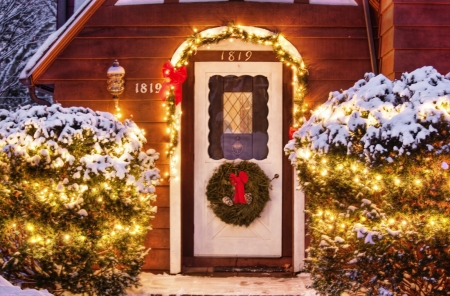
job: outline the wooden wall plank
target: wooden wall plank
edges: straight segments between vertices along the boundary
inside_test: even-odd
[[[301,38],[292,37],[289,40],[298,50],[304,59],[366,59],[369,55],[369,51],[366,38],[330,39],[332,38]]]
[[[137,101],[133,100],[119,100],[119,106],[124,117],[125,118],[130,118],[134,121],[137,122],[158,123],[165,122],[166,111],[165,107],[162,106],[163,102],[154,100],[143,100]],[[74,106],[83,106],[98,111],[103,111],[113,113],[115,112],[115,104],[112,99],[107,100],[79,100],[81,101],[72,100],[68,101],[64,100],[58,100],[58,103],[65,107]]]
[[[423,66],[433,66],[436,70],[445,75],[450,71],[450,49],[444,50],[437,50],[433,49],[423,50],[402,50],[395,50],[395,57],[394,72],[399,73],[406,72],[410,72],[414,70]]]
[[[157,212],[155,216],[155,219],[149,223],[152,225],[153,229],[159,229],[164,228],[169,229],[170,224],[169,220],[170,212],[168,207],[158,207]]]
[[[144,271],[147,270],[161,270],[168,271],[170,268],[170,250],[168,249],[155,249],[157,248],[150,250],[149,254],[147,255],[145,259],[145,263],[142,268]]]
[[[450,26],[415,26],[411,27],[407,26],[395,26],[395,40],[394,45],[395,49],[450,49],[450,37],[449,39]]]
[[[98,40],[93,38],[77,38],[72,41],[71,46],[62,52],[58,59],[86,59],[103,58],[113,60],[119,58],[121,62],[125,58],[167,58],[185,41],[185,37],[160,37],[156,38],[101,38],[102,42],[98,42]],[[292,36],[289,40],[300,52],[302,56],[307,56],[310,58],[366,58],[369,53],[366,38],[301,38]]]
[[[64,80],[56,81],[54,96],[60,101],[70,102],[75,100],[74,104],[79,103],[76,101],[111,101],[112,103],[111,94],[106,90],[107,84],[106,76],[95,80]],[[126,75],[124,79],[125,92],[120,97],[120,102],[130,100],[137,104],[144,103],[148,101],[156,101],[161,102],[160,96],[156,89],[156,84],[161,84],[164,82],[163,78],[154,79],[148,78],[131,78]],[[132,65],[136,67],[140,64],[141,60],[136,60]],[[146,86],[145,94],[141,90],[141,86],[144,82]],[[155,65],[155,68],[161,69],[164,62],[162,60],[160,65]],[[153,73],[157,71],[153,70],[151,74],[158,75],[162,75],[159,73]],[[152,84],[152,92],[150,92],[149,84]],[[145,75],[145,69],[143,69],[142,75]],[[136,89],[136,84],[138,84],[137,92]]]
[[[156,192],[155,192],[157,196],[155,205],[159,207],[169,207],[170,205],[170,190],[169,186],[165,185],[166,186],[157,186],[156,188]]]
[[[44,83],[52,81],[57,78],[65,81],[64,89],[72,88],[74,92],[70,93],[71,99],[78,100],[86,99],[90,98],[89,93],[89,89],[76,88],[76,84],[68,84],[66,80],[90,79],[102,81],[100,82],[91,82],[96,90],[92,91],[100,96],[106,83],[106,71],[104,66],[108,60],[76,60],[58,59],[52,66],[39,82]],[[367,55],[365,58],[350,57],[337,59],[331,59],[323,57],[322,59],[313,59],[306,55],[303,55],[306,64],[310,72],[309,79],[313,80],[346,79],[358,79],[362,75],[359,73],[370,71],[370,60]],[[138,81],[146,81],[160,75],[162,66],[166,60],[160,59],[120,59],[121,65],[123,65],[127,72],[125,79],[127,87],[122,95],[123,98],[135,99],[139,96],[135,94],[134,85],[135,79],[142,78]],[[91,67],[92,61],[103,61],[101,66]],[[103,94],[102,98],[108,99],[109,95]],[[152,81],[163,81],[162,77]],[[152,99],[160,99],[155,94]],[[56,89],[58,89],[58,81],[56,81]],[[364,42],[364,49],[368,45]]]
[[[141,26],[137,27],[127,26],[98,26],[94,27],[86,27],[79,33],[77,37],[92,38],[96,38],[100,39],[113,37],[116,38],[128,38],[132,37],[136,38],[163,37],[172,37],[185,38],[188,36],[193,34],[193,27],[189,26]],[[309,38],[367,38],[365,27],[298,27],[278,25],[277,30],[289,39],[291,36]],[[200,32],[209,28],[204,26],[196,26],[196,29]]]
[[[370,59],[352,60],[313,60],[305,59],[305,62],[308,68],[309,72],[308,80],[356,80],[361,78],[366,73],[371,71]]]
[[[95,58],[90,59],[56,59],[49,68],[39,79],[37,83],[45,84],[50,81],[54,82],[60,80],[92,80],[94,79],[106,81],[107,80],[106,73],[108,68],[112,65],[113,59],[107,58]],[[159,79],[160,82],[163,79],[161,71],[163,64],[170,59],[170,56],[163,58],[142,59],[136,58],[129,58],[127,59],[119,56],[114,58],[118,58],[121,66],[123,66],[126,72],[125,80],[132,79]]]
[[[364,20],[361,6],[338,6],[269,3],[234,2],[214,2],[212,3],[190,3],[155,5],[108,6],[101,7],[88,22],[86,26],[115,26],[119,25],[138,26],[146,25],[171,26],[175,25],[200,26],[219,26],[224,25],[233,20],[238,24],[260,26],[272,26],[275,31],[279,23],[285,26],[299,25],[332,27],[338,24],[342,27],[364,27]],[[271,17],[267,17],[267,11],[271,11]]]
[[[396,26],[405,25],[417,26],[419,24],[423,26],[429,25],[450,26],[450,18],[448,17],[450,14],[450,3],[447,1],[441,4],[434,2],[431,6],[428,1],[417,3],[418,2],[407,1],[411,3],[402,3],[395,0],[394,7],[394,23]]]
[[[330,91],[348,88],[357,80],[362,78],[365,72],[370,71],[370,60],[310,60],[308,63],[310,74],[309,78],[307,100],[317,102],[326,100]],[[71,93],[71,97],[67,100],[57,100],[64,106],[82,106],[91,108],[95,110],[100,110],[110,112],[114,112],[114,105],[108,96],[105,101],[101,100],[85,101],[90,99],[89,93],[95,89],[100,93],[105,85],[104,81],[89,81],[90,88],[80,87],[87,82],[71,81],[65,81],[56,83],[56,89],[61,98],[63,94]],[[158,112],[163,112],[161,100],[126,100],[131,96],[127,95],[119,101],[122,108],[129,106],[131,111],[124,111],[125,117],[129,117],[129,114],[133,114],[133,121],[138,122],[164,122],[164,113],[158,114]],[[133,110],[142,107],[149,110],[152,117],[146,118],[146,113]],[[387,68],[386,62],[390,56],[385,56],[382,64],[383,74]],[[164,147],[160,145],[161,149],[157,149],[157,147],[148,147],[156,149],[162,156]],[[155,140],[148,138],[148,140],[155,144]],[[134,102],[140,107],[133,107]],[[154,108],[160,111],[151,110]],[[351,69],[354,71],[347,71]]]
[[[168,229],[154,229],[150,231],[149,230],[146,236],[145,245],[146,248],[159,248],[157,249],[163,248],[167,248],[167,250],[170,246],[170,230]]]
[[[100,58],[108,58],[113,60],[118,57],[122,58],[140,58],[159,57],[165,58],[170,57],[177,47],[183,43],[186,39],[186,37],[178,37],[138,38],[114,38],[102,38],[100,43],[97,39],[91,38],[75,38],[72,42],[70,47],[65,50],[60,54],[59,58]]]
[[[308,81],[308,91],[305,100],[308,104],[308,108],[311,110],[315,109],[318,106],[327,101],[330,92],[348,89],[349,87],[353,86],[356,80],[330,80],[326,81],[322,80],[318,80],[314,81]],[[362,79],[364,75],[362,75],[357,79]]]

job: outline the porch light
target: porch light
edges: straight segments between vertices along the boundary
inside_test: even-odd
[[[117,118],[120,118],[121,116],[119,105],[119,97],[123,92],[125,90],[123,77],[125,76],[125,69],[119,65],[119,61],[115,60],[112,65],[107,71],[108,83],[107,89],[112,96],[115,106],[116,114],[115,114]]]

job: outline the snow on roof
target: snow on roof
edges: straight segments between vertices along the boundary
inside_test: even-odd
[[[55,46],[56,47],[61,41],[61,37],[71,30],[76,23],[76,21],[88,11],[90,7],[94,5],[98,0],[86,0],[66,22],[64,25],[48,37],[46,41],[40,46],[36,52],[30,59],[27,63],[25,67],[22,71],[19,78],[20,80],[27,79],[39,65],[49,54]]]

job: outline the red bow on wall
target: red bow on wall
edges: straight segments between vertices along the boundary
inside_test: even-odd
[[[289,130],[289,139],[291,140],[293,139],[293,135],[297,130],[298,129],[294,127],[290,127]]]
[[[246,204],[245,195],[245,189],[244,184],[248,182],[248,176],[245,172],[241,171],[240,171],[238,176],[237,176],[233,173],[230,174],[230,179],[231,183],[235,188],[234,203],[237,204],[241,203],[242,204]]]
[[[174,93],[176,106],[180,103],[182,99],[182,84],[185,80],[187,76],[186,67],[184,66],[178,69],[173,66],[170,61],[169,61],[164,64],[162,71],[165,80],[162,85],[161,89],[159,93],[161,98],[165,101],[166,94],[172,86]]]

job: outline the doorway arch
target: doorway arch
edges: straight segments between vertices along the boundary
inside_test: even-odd
[[[281,62],[293,69],[293,99],[295,103],[293,109],[294,127],[298,126],[305,110],[303,103],[303,97],[306,90],[305,83],[307,72],[303,59],[297,49],[282,35],[262,28],[246,26],[231,25],[212,28],[194,34],[181,44],[174,53],[171,59],[171,63],[176,69],[189,64],[189,57],[198,51],[214,49],[222,49],[231,48],[235,50],[245,50],[266,47],[266,51],[271,49]],[[171,143],[172,150],[170,164],[171,179],[170,184],[170,273],[175,274],[181,272],[182,259],[181,194],[181,181],[178,174],[181,170],[181,140],[175,145]],[[302,192],[297,190],[294,194],[293,241],[293,259],[294,271],[300,271],[303,266],[305,244],[304,243],[304,196]],[[179,120],[181,113],[181,107],[179,103],[174,110],[174,116]],[[183,131],[179,124],[175,127],[179,138]],[[291,177],[295,180],[295,174]]]

